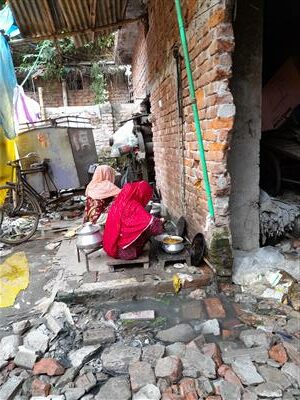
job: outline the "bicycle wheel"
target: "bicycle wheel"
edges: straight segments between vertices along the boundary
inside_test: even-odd
[[[25,190],[20,194],[15,186],[8,185],[0,187],[0,242],[7,244],[19,244],[25,242],[33,236],[37,229],[41,212],[40,207],[37,201],[29,192]]]

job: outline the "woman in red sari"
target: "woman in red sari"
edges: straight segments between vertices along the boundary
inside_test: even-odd
[[[110,208],[104,231],[103,242],[104,249],[108,255],[112,257],[127,260],[137,259],[142,253],[145,244],[151,236],[157,235],[163,233],[163,225],[162,221],[146,212],[145,207],[152,197],[153,192],[151,186],[145,181],[130,183],[124,186],[124,187]]]
[[[109,206],[115,197],[120,193],[120,189],[113,183],[115,178],[115,170],[107,165],[102,165],[97,167],[94,173],[93,177],[91,181],[88,185],[86,189],[86,196],[87,196],[83,222],[91,222],[94,224],[96,223],[101,215],[106,212]]]

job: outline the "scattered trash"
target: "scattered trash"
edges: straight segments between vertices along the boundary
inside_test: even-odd
[[[47,250],[54,250],[60,246],[61,242],[62,241],[57,241],[59,242],[53,242],[46,245],[45,248]]]

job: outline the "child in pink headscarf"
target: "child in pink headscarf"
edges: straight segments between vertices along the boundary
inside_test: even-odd
[[[113,200],[119,194],[120,190],[114,183],[115,175],[115,170],[109,166],[105,165],[102,165],[97,167],[93,176],[92,181],[88,185],[86,189],[86,196],[87,196],[83,222],[91,222],[95,224],[103,213],[105,213]]]

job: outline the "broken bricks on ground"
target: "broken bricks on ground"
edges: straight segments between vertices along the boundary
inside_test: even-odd
[[[261,316],[246,308],[257,301],[248,294],[235,292],[235,307],[239,321],[234,324],[224,320],[227,311],[218,297],[203,300],[209,320],[200,319],[178,324],[167,329],[153,330],[149,335],[139,335],[138,331],[130,334],[121,322],[127,319],[154,319],[153,310],[119,315],[118,310],[110,310],[105,314],[96,310],[84,311],[84,307],[79,305],[70,310],[64,303],[54,302],[46,316],[36,320],[25,320],[14,323],[11,332],[0,341],[0,400],[35,400],[160,400],[237,400],[267,399],[286,400],[300,399],[300,313],[288,309],[284,317],[284,305],[278,305],[282,318],[272,318],[273,309],[267,301],[260,304]],[[224,285],[224,292],[230,292],[234,286]],[[241,326],[240,321],[245,321],[242,330],[234,329]],[[248,328],[246,324],[251,324],[257,328]]]

